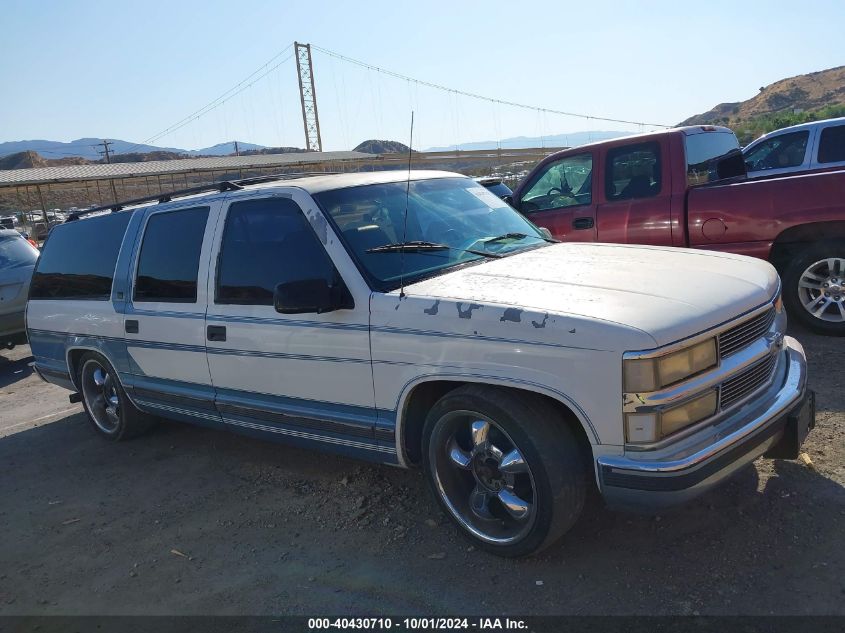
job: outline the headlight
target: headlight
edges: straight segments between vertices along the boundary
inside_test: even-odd
[[[648,443],[657,441],[677,431],[710,417],[715,414],[718,400],[717,392],[712,390],[683,404],[657,413],[639,414],[627,414],[625,419],[626,423],[626,440],[630,443]]]
[[[712,338],[684,349],[657,358],[639,359],[628,359],[623,362],[624,388],[627,393],[642,393],[655,391],[699,373],[716,365],[718,361],[717,354],[716,339]]]

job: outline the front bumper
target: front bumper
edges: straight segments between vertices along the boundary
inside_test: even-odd
[[[734,414],[674,449],[655,451],[630,452],[624,456],[603,456],[598,459],[598,473],[602,493],[609,505],[619,507],[659,507],[680,503],[699,495],[720,483],[740,468],[768,452],[777,457],[797,457],[797,450],[809,429],[814,426],[814,400],[812,392],[806,391],[807,373],[806,357],[800,342],[785,336],[781,359],[770,387]]]

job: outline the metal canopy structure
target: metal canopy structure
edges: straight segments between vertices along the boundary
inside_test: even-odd
[[[0,171],[0,187],[10,187],[55,183],[138,178],[200,172],[265,170],[271,168],[293,168],[337,161],[356,161],[376,159],[377,155],[360,152],[342,151],[338,152],[302,152],[282,154],[260,154],[244,156],[235,156],[123,163],[61,166]]]

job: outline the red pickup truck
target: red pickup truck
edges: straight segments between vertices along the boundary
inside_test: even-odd
[[[515,190],[509,202],[538,225],[549,229],[555,238],[566,241],[593,241],[687,247],[736,253],[767,259],[778,269],[783,281],[783,299],[791,314],[813,330],[824,334],[845,335],[845,170],[776,177],[748,179],[737,139],[728,128],[709,126],[694,126],[614,139],[557,152],[540,162]]]

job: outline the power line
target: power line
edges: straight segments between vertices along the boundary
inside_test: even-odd
[[[121,153],[128,153],[140,146],[152,143],[174,132],[218,107],[272,72],[284,63],[293,57],[292,53],[268,69],[272,63],[292,48],[294,44],[290,44],[260,67],[234,86],[204,106],[144,141],[130,147]]]
[[[675,127],[671,125],[626,120],[582,114],[529,105],[486,96],[460,90],[431,82],[421,80],[375,66],[359,60],[351,58],[312,44],[313,49],[343,61],[399,79],[411,82],[424,86],[472,98],[509,106],[541,112],[579,118],[583,119],[643,126],[668,128]]]

